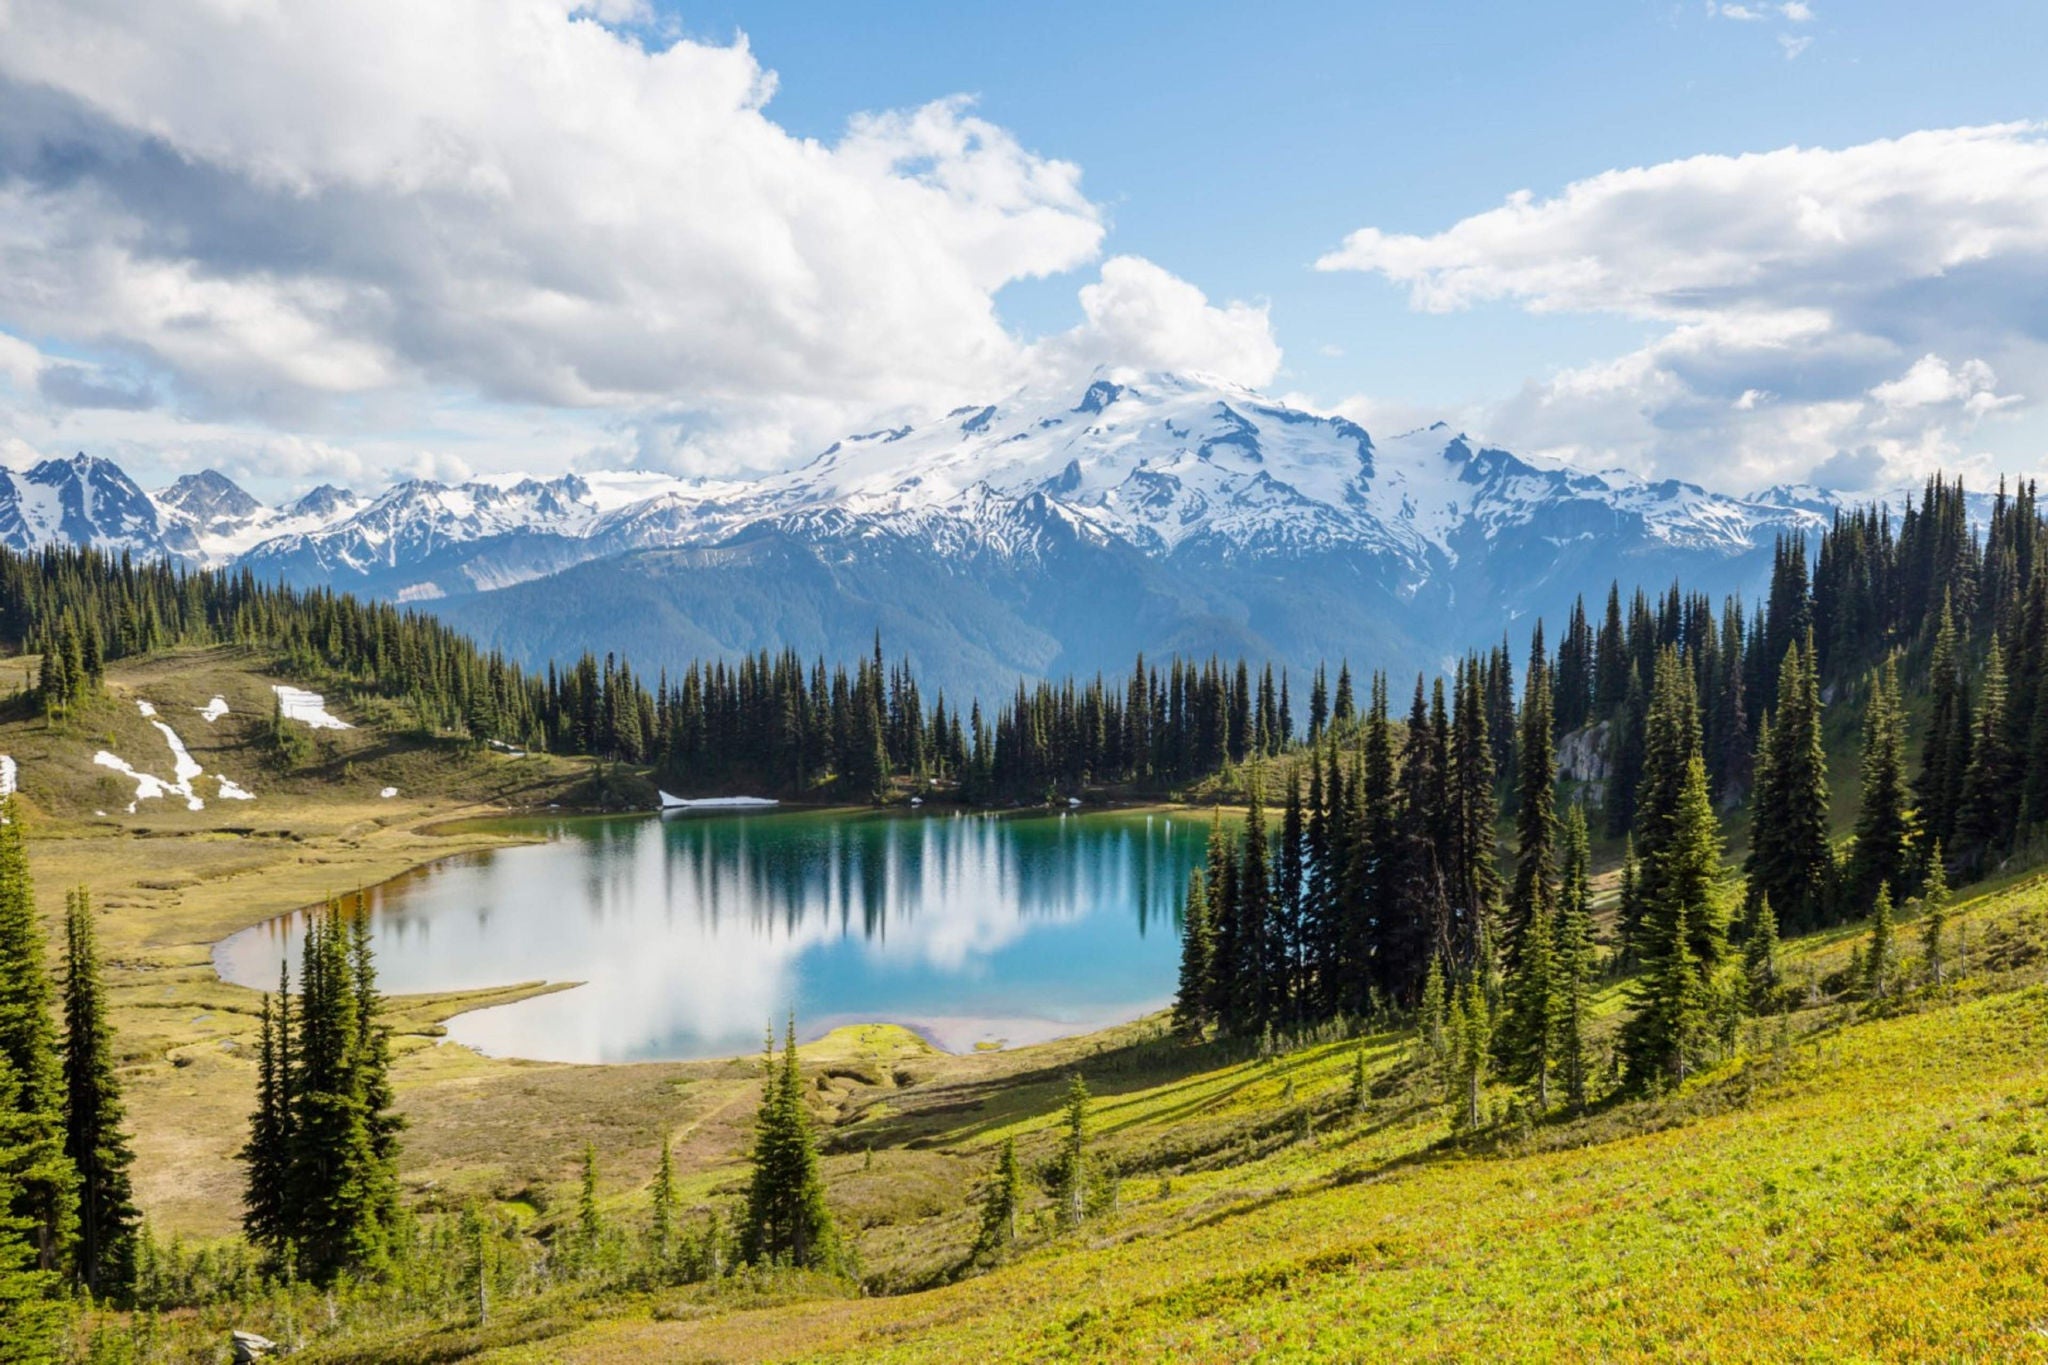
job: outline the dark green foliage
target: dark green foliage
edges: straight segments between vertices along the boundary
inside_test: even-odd
[[[1005,1138],[999,1151],[997,1163],[984,1189],[980,1226],[970,1260],[985,1264],[1000,1260],[1016,1242],[1018,1216],[1024,1195],[1022,1171],[1017,1157],[1014,1138]]]
[[[1864,719],[1861,764],[1861,796],[1847,886],[1853,907],[1872,903],[1881,888],[1896,898],[1905,895],[1913,855],[1904,754],[1904,725],[1896,663],[1888,658],[1872,679]]]
[[[1190,1040],[1198,1039],[1211,1021],[1209,1005],[1215,994],[1212,974],[1214,947],[1204,873],[1199,870],[1191,875],[1184,909],[1179,980],[1174,1009],[1175,1029]]]
[[[45,938],[36,912],[17,803],[11,795],[0,799],[0,1052],[14,1078],[11,1140],[0,1145],[0,1155],[15,1190],[10,1212],[24,1223],[41,1269],[55,1271],[67,1267],[77,1233],[76,1173],[65,1153],[64,1080],[53,1014],[53,990],[47,967]]]
[[[1871,914],[1871,932],[1867,951],[1864,958],[1864,979],[1862,984],[1866,997],[1874,1001],[1885,999],[1891,994],[1895,985],[1898,965],[1893,903],[1889,887],[1880,887]]]
[[[245,1166],[244,1231],[277,1262],[323,1284],[345,1273],[377,1272],[385,1265],[388,1239],[398,1218],[395,1160],[400,1119],[392,1112],[387,1037],[360,907],[352,920],[337,903],[312,918],[303,947],[296,1010],[284,990],[266,1006],[259,1056],[257,1104],[241,1156]]]
[[[1658,661],[1656,693],[1650,716],[1651,735],[1640,841],[1642,916],[1637,945],[1645,972],[1632,986],[1621,1048],[1628,1084],[1643,1089],[1679,1082],[1707,1060],[1714,1033],[1709,977],[1726,955],[1725,928],[1711,891],[1720,864],[1719,829],[1709,800],[1694,715],[1691,679],[1668,650]]]
[[[745,1222],[741,1231],[741,1254],[748,1263],[785,1265],[808,1269],[837,1270],[842,1258],[835,1226],[826,1205],[810,1115],[804,1101],[792,1019],[788,1024],[781,1061],[776,1061],[771,1033],[764,1058],[764,1091],[757,1117]]]
[[[57,1271],[42,1266],[36,1236],[39,1225],[21,1182],[21,1162],[0,1162],[0,1361],[32,1365],[64,1359],[62,1333],[68,1316],[65,1303],[58,1296],[62,1284]],[[7,1057],[0,1056],[0,1154],[40,1145],[44,1137],[23,1104],[18,1080]]]
[[[1811,636],[1787,650],[1779,676],[1778,703],[1761,740],[1754,797],[1751,850],[1746,864],[1751,898],[1768,895],[1785,926],[1804,931],[1830,922],[1834,863],[1828,836],[1828,796],[1817,661]]]
[[[97,1298],[124,1296],[133,1279],[135,1234],[140,1218],[133,1199],[130,1175],[133,1158],[124,1127],[124,1117],[89,895],[82,887],[67,896],[63,1064],[65,1088],[65,1151],[77,1174],[79,1230],[75,1259],[76,1279]]]
[[[1069,1080],[1059,1147],[1043,1173],[1043,1183],[1053,1203],[1056,1225],[1063,1231],[1072,1231],[1104,1207],[1112,1195],[1113,1185],[1089,1149],[1087,1113],[1091,1093],[1078,1073]]]

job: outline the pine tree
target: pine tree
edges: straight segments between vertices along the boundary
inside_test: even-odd
[[[1759,899],[1751,914],[1748,935],[1744,945],[1744,976],[1749,989],[1751,1008],[1758,1010],[1766,1009],[1773,999],[1780,983],[1778,960],[1779,936],[1775,912],[1767,896]]]
[[[604,1237],[604,1224],[598,1200],[598,1168],[594,1144],[586,1140],[581,1161],[576,1229],[576,1256],[586,1270],[593,1265],[599,1253]]]
[[[1870,1000],[1883,1000],[1889,995],[1897,968],[1893,904],[1889,887],[1880,887],[1871,915],[1871,930],[1868,951],[1864,961],[1864,992]]]
[[[839,1258],[837,1235],[825,1200],[810,1117],[803,1096],[792,1018],[788,1025],[780,1065],[775,1060],[771,1033],[764,1063],[764,1094],[757,1118],[746,1219],[741,1238],[742,1256],[752,1264],[788,1264],[800,1268],[837,1269]]]
[[[1833,857],[1828,838],[1828,792],[1822,734],[1817,661],[1810,638],[1788,650],[1779,676],[1777,708],[1768,727],[1769,752],[1761,757],[1753,800],[1752,845],[1746,865],[1750,897],[1769,896],[1784,925],[1808,930],[1824,923],[1832,899]]]
[[[1209,1006],[1214,994],[1212,976],[1214,948],[1204,873],[1198,869],[1191,876],[1184,909],[1179,980],[1173,1015],[1175,1029],[1189,1040],[1198,1040],[1209,1022]]]
[[[1554,994],[1555,1061],[1566,1092],[1566,1104],[1575,1112],[1583,1110],[1588,1101],[1591,1066],[1589,1039],[1591,999],[1595,966],[1590,881],[1590,841],[1582,807],[1573,804],[1564,822]]]
[[[1900,704],[1896,662],[1888,658],[1872,680],[1864,721],[1861,766],[1861,796],[1850,867],[1850,891],[1857,906],[1872,901],[1881,887],[1896,897],[1904,893],[1911,846],[1904,752],[1904,720]]]
[[[256,1109],[251,1113],[249,1137],[238,1154],[245,1167],[243,1229],[250,1242],[268,1253],[273,1262],[285,1261],[294,1230],[291,1196],[293,1147],[291,1081],[293,1062],[291,1054],[292,1028],[287,976],[281,969],[278,994],[264,997],[260,1018]]]
[[[1980,874],[1991,867],[2010,841],[2021,773],[2010,740],[2006,662],[2001,644],[1994,638],[1989,649],[1972,729],[1971,751],[1963,782],[1962,804],[1958,816],[1956,837],[1964,865]]]
[[[1071,1077],[1064,1108],[1065,1112],[1061,1144],[1049,1171],[1048,1190],[1054,1202],[1056,1220],[1062,1231],[1070,1231],[1080,1226],[1089,1213],[1089,1192],[1092,1175],[1087,1132],[1087,1109],[1091,1094],[1081,1076],[1076,1074]]]
[[[1484,1123],[1483,1097],[1493,1045],[1493,1018],[1490,1004],[1474,980],[1468,977],[1459,987],[1451,1011],[1452,1083],[1456,1104],[1454,1128],[1477,1129]]]
[[[679,1202],[671,1139],[664,1131],[656,1174],[650,1193],[650,1213],[649,1236],[657,1262],[666,1267],[672,1259],[675,1243],[675,1223]]]
[[[1949,893],[1941,856],[1941,846],[1937,843],[1933,848],[1929,869],[1921,895],[1923,909],[1922,948],[1929,978],[1936,986],[1943,984],[1945,965],[1945,943],[1946,909]]]
[[[1928,676],[1930,701],[1928,727],[1922,750],[1922,767],[1916,791],[1924,835],[1932,843],[1953,844],[1964,773],[1958,757],[1967,762],[1968,733],[1958,656],[1957,632],[1949,599],[1944,595]]]
[[[1419,1040],[1435,1064],[1442,1065],[1447,1058],[1449,1045],[1447,1036],[1448,1020],[1447,989],[1440,958],[1433,955],[1429,961],[1419,1003],[1417,1024]]]
[[[65,1154],[64,1081],[52,1011],[52,987],[46,964],[46,943],[36,912],[16,800],[10,795],[0,799],[0,1053],[13,1073],[15,1101],[12,1140],[0,1149],[0,1158],[15,1183],[11,1214],[25,1222],[41,1270],[57,1271],[67,1265],[77,1233],[77,1174]]]
[[[67,897],[64,1002],[65,1151],[79,1177],[79,1234],[75,1264],[76,1278],[92,1295],[102,1298],[124,1294],[132,1282],[135,1232],[140,1219],[133,1200],[130,1174],[133,1158],[123,1126],[124,1118],[89,895],[82,887]]]
[[[1017,1235],[1017,1220],[1023,1197],[1023,1178],[1013,1138],[1005,1138],[998,1155],[996,1166],[984,1190],[981,1222],[970,1260],[979,1263],[989,1263],[1000,1259],[1015,1243]]]
[[[1719,829],[1709,798],[1696,729],[1688,737],[1686,723],[1691,683],[1684,671],[1659,666],[1660,686],[1651,718],[1659,786],[1665,763],[1683,764],[1676,791],[1668,800],[1661,792],[1645,800],[1645,812],[1657,814],[1656,824],[1644,831],[1640,952],[1646,970],[1630,990],[1630,1016],[1624,1025],[1621,1046],[1628,1081],[1639,1089],[1681,1080],[1706,1059],[1711,1024],[1707,976],[1726,955],[1725,930],[1711,894],[1719,863]]]
[[[42,1266],[34,1238],[35,1218],[15,1211],[30,1203],[20,1183],[19,1161],[0,1162],[0,1360],[35,1365],[67,1358],[62,1335],[67,1316],[57,1271]],[[0,1152],[10,1152],[20,1144],[41,1142],[31,1111],[24,1110],[14,1069],[6,1056],[0,1054]]]
[[[1355,1114],[1364,1113],[1369,1093],[1366,1071],[1364,1050],[1362,1046],[1354,1050],[1347,1098],[1350,1111]]]

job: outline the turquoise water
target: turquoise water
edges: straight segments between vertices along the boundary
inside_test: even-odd
[[[953,1051],[995,1041],[1016,1045],[1124,1021],[1170,1002],[1177,970],[1179,898],[1208,836],[1204,817],[1160,812],[1027,815],[795,811],[735,815],[559,819],[494,825],[545,837],[545,843],[447,858],[372,891],[372,932],[383,989],[390,993],[455,990],[538,980],[584,983],[573,989],[455,1017],[450,1036],[495,1055],[582,1062],[695,1058],[752,1052],[792,1008],[806,1038],[852,1021],[903,1023]],[[280,961],[296,961],[305,920],[296,914],[245,930],[217,946],[215,961],[225,979],[261,989],[275,984]]]

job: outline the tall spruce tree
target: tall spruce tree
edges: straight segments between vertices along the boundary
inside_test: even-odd
[[[1563,829],[1558,926],[1554,973],[1554,1003],[1551,1009],[1555,1030],[1555,1063],[1565,1089],[1565,1103],[1575,1112],[1583,1110],[1588,1102],[1592,1068],[1590,1046],[1591,1000],[1595,969],[1590,878],[1591,872],[1590,837],[1582,807],[1574,803],[1566,814]]]
[[[1963,782],[1962,801],[1958,815],[1955,848],[1962,865],[1980,874],[1993,866],[2009,845],[2023,776],[2011,740],[2006,659],[2000,642],[1994,637],[1989,650],[1976,703],[1970,753]]]
[[[1924,838],[1931,844],[1953,845],[1969,751],[1967,703],[1960,667],[1957,632],[1950,600],[1944,595],[1928,673],[1929,717],[1916,793]]]
[[[1887,889],[1895,899],[1904,895],[1912,856],[1904,751],[1904,726],[1896,661],[1888,658],[1872,678],[1863,727],[1861,766],[1861,795],[1849,873],[1849,892],[1856,907],[1873,903],[1879,888]]]
[[[1752,842],[1746,865],[1750,899],[1768,895],[1784,926],[1809,930],[1826,922],[1833,902],[1834,861],[1828,838],[1828,795],[1817,660],[1810,634],[1787,650],[1778,679],[1778,703],[1767,732],[1768,752],[1761,756],[1753,799]]]
[[[1210,923],[1205,873],[1199,869],[1191,874],[1184,910],[1179,980],[1173,1015],[1176,1030],[1189,1040],[1198,1040],[1210,1021],[1210,1004],[1214,997],[1212,977],[1214,950],[1213,934]]]
[[[16,1212],[26,1201],[17,1160],[0,1162],[0,1360],[36,1365],[72,1358],[65,1350],[63,1335],[68,1313],[60,1296],[60,1273],[41,1266],[32,1218]],[[36,1143],[41,1140],[30,1112],[23,1109],[12,1064],[5,1055],[0,1055],[0,1152],[10,1152],[21,1142]]]
[[[747,1262],[832,1270],[839,1268],[839,1246],[836,1230],[825,1200],[810,1115],[804,1101],[792,1017],[787,1026],[781,1061],[776,1062],[772,1033],[768,1036],[764,1068],[764,1086],[751,1157],[753,1167],[740,1251]]]
[[[26,1229],[41,1270],[58,1271],[67,1266],[77,1232],[77,1176],[65,1152],[64,1081],[53,1015],[53,995],[42,928],[37,915],[16,800],[10,795],[0,799],[0,1053],[15,1077],[13,1137],[1,1150],[16,1193],[10,1209]]]
[[[79,1177],[79,1233],[75,1262],[76,1279],[95,1297],[123,1296],[132,1284],[136,1230],[141,1218],[133,1200],[130,1172],[133,1160],[127,1137],[90,899],[84,887],[67,897],[64,1008],[65,1150]]]
[[[1725,924],[1711,892],[1720,857],[1718,824],[1710,801],[1696,727],[1687,727],[1692,710],[1690,674],[1668,654],[1658,669],[1659,683],[1650,719],[1656,762],[1652,767],[1657,821],[1643,831],[1640,946],[1644,972],[1632,986],[1621,1046],[1627,1081],[1638,1089],[1680,1081],[1705,1061],[1712,1039],[1709,976],[1726,955]],[[1662,789],[1669,783],[1676,788],[1668,802]]]

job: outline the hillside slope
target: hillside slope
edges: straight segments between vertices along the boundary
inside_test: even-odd
[[[2048,996],[2041,984],[2048,886],[2037,879],[1972,902],[1953,921],[1969,960],[1947,984],[1877,1017],[1826,997],[1856,935],[1810,940],[1790,950],[1787,972],[1823,1002],[1752,1027],[1743,1056],[1672,1096],[1510,1134],[1481,1150],[1452,1146],[1430,1084],[1408,1067],[1406,1042],[1390,1035],[1365,1040],[1373,1091],[1363,1114],[1348,1112],[1352,1043],[1321,1043],[1274,1058],[1172,1062],[1173,1044],[1124,1038],[1079,1064],[1095,1088],[1098,1141],[1125,1172],[1118,1211],[1075,1237],[1046,1239],[1016,1262],[949,1287],[893,1297],[777,1303],[764,1287],[654,1297],[617,1318],[488,1356],[491,1360],[796,1359],[898,1361],[1093,1359],[1580,1359],[1661,1355],[1706,1359],[2043,1358],[2041,1282],[2048,1255]],[[987,1164],[1004,1135],[1042,1155],[1061,1077],[1049,1068],[997,1084],[938,1086],[869,1119],[875,1141]],[[973,1231],[964,1208],[868,1243],[958,1254]]]

